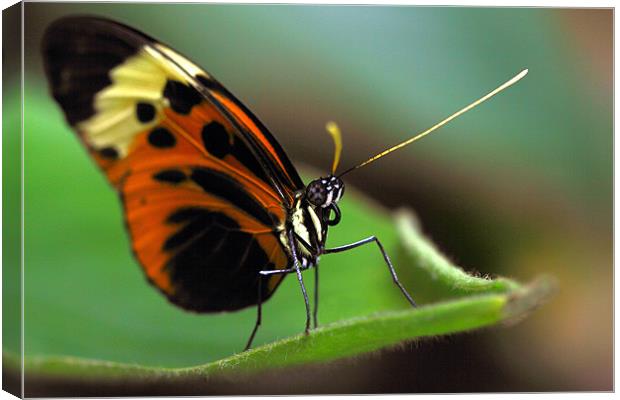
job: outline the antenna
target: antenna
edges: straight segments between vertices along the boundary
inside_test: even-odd
[[[446,118],[428,129],[401,143],[394,146],[378,154],[355,166],[348,169],[339,175],[339,178],[352,171],[362,167],[381,158],[394,151],[406,146],[427,135],[468,111],[475,107],[519,81],[528,73],[528,69],[525,69],[511,79],[477,100]]]
[[[327,132],[331,135],[334,142],[334,147],[335,147],[331,173],[332,175],[336,173],[335,172],[338,166],[342,149],[342,142],[340,129],[336,123],[331,121],[326,124],[326,128]]]

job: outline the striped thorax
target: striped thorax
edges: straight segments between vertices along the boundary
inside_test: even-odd
[[[340,220],[340,211],[337,204],[344,192],[344,184],[338,177],[330,176],[312,181],[306,188],[305,192],[298,194],[294,206],[290,212],[288,220],[295,237],[298,256],[302,267],[308,267],[316,265],[319,257],[325,246],[328,226],[337,224]],[[286,230],[282,230],[281,235],[281,241],[290,253],[291,251]],[[332,219],[332,210],[335,214]]]

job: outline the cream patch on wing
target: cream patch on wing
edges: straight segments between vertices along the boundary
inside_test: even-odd
[[[137,134],[157,125],[161,119],[162,109],[169,106],[169,102],[163,95],[168,79],[190,84],[194,75],[209,76],[196,65],[163,45],[155,44],[154,47],[145,46],[136,54],[110,71],[109,76],[112,83],[96,95],[94,101],[95,114],[90,118],[78,124],[77,128],[90,146],[97,150],[113,148],[121,159],[127,155],[129,147]],[[141,105],[143,113],[139,112],[138,106]]]
[[[162,94],[167,78],[165,72],[143,48],[137,55],[128,58],[125,62],[114,68],[108,73],[112,83],[96,95],[94,101],[95,115],[89,119],[78,124],[77,128],[91,146],[98,150],[106,148],[114,148],[121,158],[125,157],[129,146],[133,140],[135,135],[157,124],[161,110],[166,105]],[[154,107],[155,112],[152,119],[143,122],[139,119],[137,109],[140,102]]]

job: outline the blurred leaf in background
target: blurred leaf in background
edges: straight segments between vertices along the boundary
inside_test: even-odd
[[[331,141],[322,128],[327,120],[337,120],[344,133],[343,168],[425,129],[526,67],[531,71],[523,82],[428,138],[347,177],[349,186],[359,188],[385,207],[409,206],[415,209],[427,234],[460,265],[484,273],[499,274],[525,280],[544,270],[558,277],[561,293],[544,311],[510,330],[501,329],[384,352],[380,358],[333,365],[341,379],[333,383],[334,372],[311,367],[291,376],[288,388],[293,393],[310,380],[323,391],[340,392],[612,390],[612,10],[596,9],[380,7],[368,6],[300,6],[165,4],[57,4],[27,3],[25,9],[26,58],[25,97],[25,313],[26,355],[68,355],[165,366],[184,366],[216,360],[238,350],[252,325],[254,310],[207,316],[186,313],[173,307],[146,283],[130,253],[117,199],[64,122],[48,92],[38,52],[43,31],[52,20],[68,14],[95,14],[121,21],[164,41],[212,73],[265,122],[296,162],[326,171],[331,161]],[[371,248],[323,259],[321,322],[404,306],[384,271],[369,267],[380,263],[380,256]],[[303,306],[294,281],[289,278],[267,306],[258,344],[297,333],[303,323]],[[372,205],[358,204],[351,195],[343,200],[343,221],[329,236],[334,246],[374,233],[390,244],[395,240],[392,227],[368,217]],[[422,302],[433,297],[417,274],[405,278]],[[254,382],[255,393],[276,377]]]

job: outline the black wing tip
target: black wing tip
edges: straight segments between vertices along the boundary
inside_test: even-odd
[[[93,15],[69,15],[53,21],[46,29],[41,42],[41,50],[44,70],[47,77],[50,91],[55,100],[61,105],[68,123],[73,126],[94,114],[93,99],[96,93],[110,83],[108,71],[136,52],[144,45],[152,43],[153,39],[134,29],[113,20]]]
[[[90,27],[93,26],[99,28],[114,28],[114,27],[126,29],[144,35],[141,32],[125,24],[114,19],[98,15],[90,14],[70,14],[56,19],[49,24],[47,28],[47,31],[55,29],[76,26],[74,27],[86,26]]]
[[[43,36],[41,49],[44,55],[45,52],[59,35],[70,33],[105,31],[113,33],[128,35],[139,42],[158,42],[153,38],[130,26],[107,17],[97,15],[85,14],[76,14],[61,17],[51,22],[46,28]]]
[[[71,30],[78,31],[84,27],[91,27],[94,25],[125,26],[111,19],[94,15],[84,14],[76,14],[61,17],[51,22],[45,29],[42,42],[45,49],[47,43],[57,35],[60,33]]]

